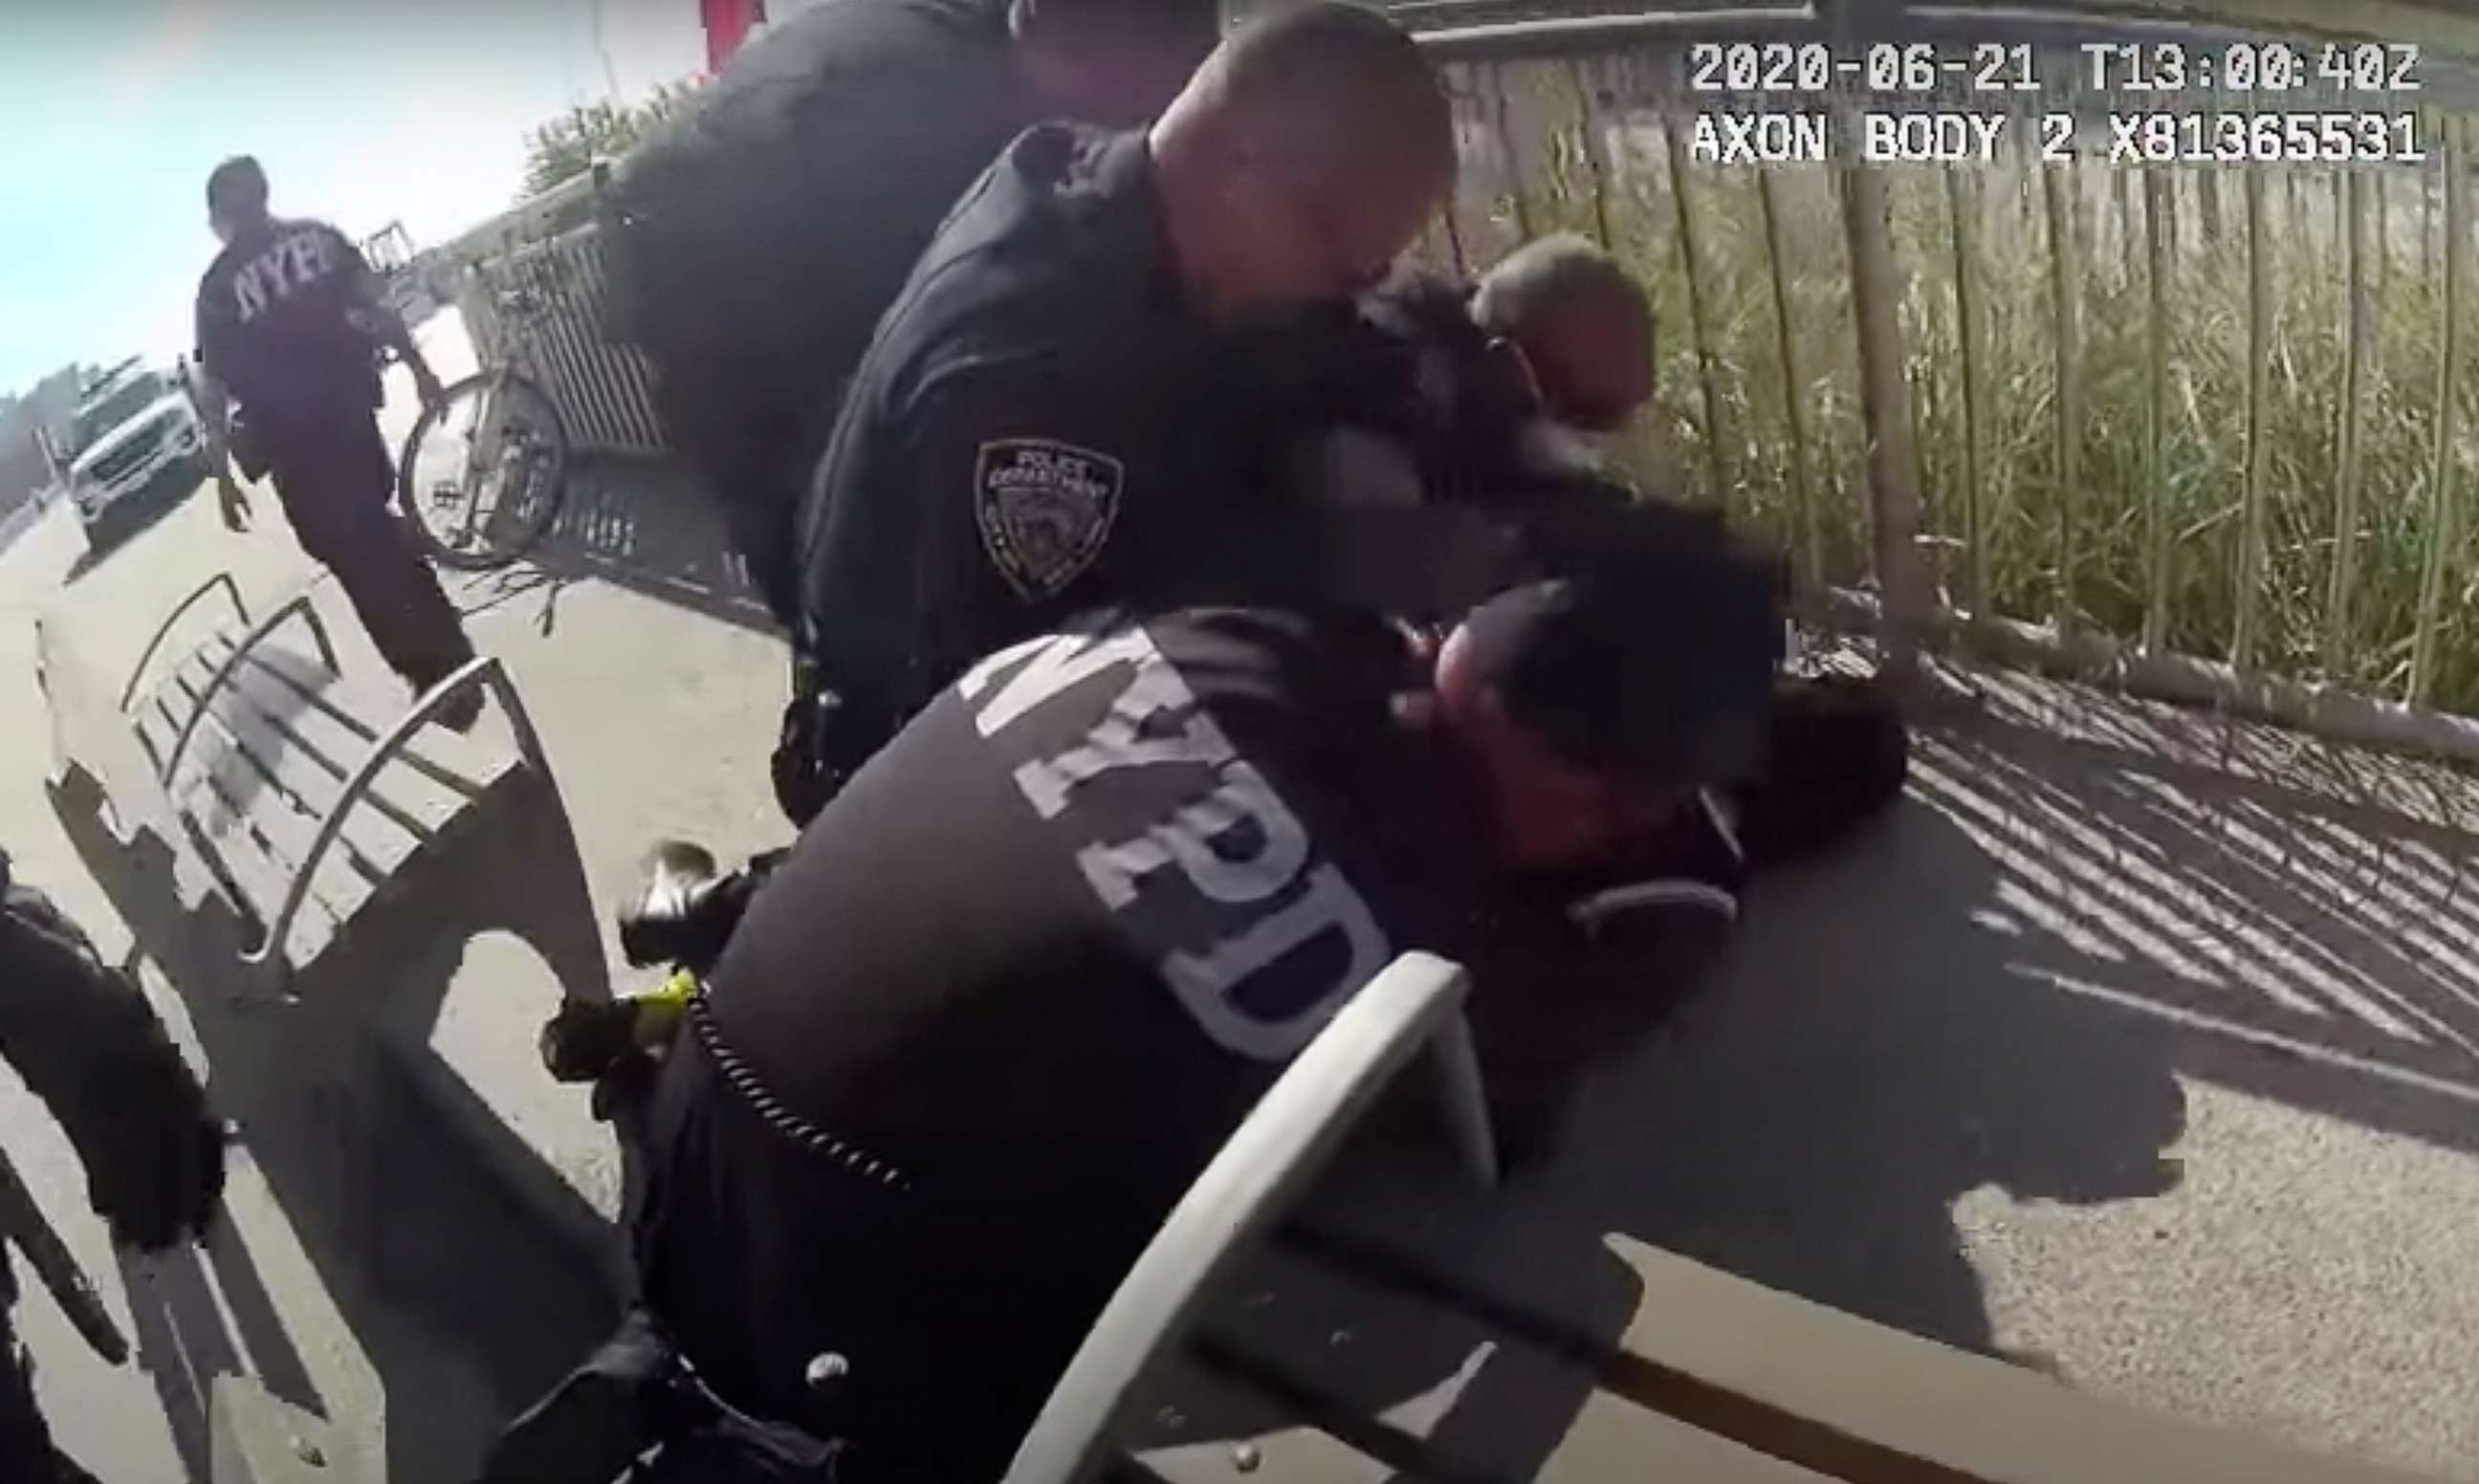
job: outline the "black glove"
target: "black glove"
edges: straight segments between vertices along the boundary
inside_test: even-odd
[[[538,1049],[547,1071],[557,1082],[574,1084],[598,1081],[633,1049],[637,1007],[625,1000],[600,1003],[569,998],[543,1027],[538,1036]]]

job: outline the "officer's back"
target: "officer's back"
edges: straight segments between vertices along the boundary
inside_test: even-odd
[[[628,156],[615,189],[624,211],[654,243],[645,269],[656,278],[645,306],[665,347],[711,347],[758,364],[740,369],[752,382],[827,400],[866,346],[871,329],[961,189],[1023,128],[1053,115],[1135,122],[1170,90],[1151,77],[1157,54],[1177,56],[1201,6],[1189,0],[831,0],[771,27]],[[1085,34],[1113,28],[1137,33],[1128,45],[1096,56]],[[1084,74],[1115,67],[1108,86]]]
[[[625,161],[615,191],[635,226],[657,242],[642,313],[660,317],[653,329],[664,345],[703,341],[762,360],[793,352],[818,367],[826,387],[857,357],[871,324],[955,192],[1031,115],[1008,62],[1007,0],[834,0],[779,23],[751,45]],[[884,168],[840,167],[874,155]]]
[[[853,1478],[990,1478],[1138,1250],[1265,1088],[1351,993],[1408,947],[1463,959],[1485,987],[1476,1021],[1496,1091],[1556,1095],[1533,1079],[1579,1045],[1607,1050],[1609,1012],[1642,1013],[1658,996],[1634,970],[1617,987],[1579,950],[1560,902],[1509,893],[1507,873],[1586,865],[1647,809],[1663,819],[1761,711],[1778,631],[1757,569],[1700,557],[1674,561],[1636,598],[1572,619],[1563,588],[1510,594],[1448,651],[1470,680],[1419,721],[1394,702],[1426,680],[1397,631],[1374,616],[1206,609],[1134,621],[1108,613],[992,655],[946,689],[833,801],[758,894],[711,976],[710,999],[664,1077],[650,1116],[654,1163],[638,1250],[646,1296],[692,1360],[734,1404],[856,1444]],[[1470,729],[1509,726],[1573,763],[1538,764]],[[804,1369],[823,1350],[851,1362],[835,1395],[810,1395]],[[1688,610],[1700,614],[1700,648],[1680,662],[1659,637]],[[1591,630],[1557,653],[1518,624]],[[1511,800],[1592,802],[1515,811]]]
[[[197,296],[197,341],[203,364],[242,403],[250,418],[262,427],[296,427],[342,416],[366,415],[380,399],[374,339],[353,314],[369,295],[370,269],[353,243],[325,222],[257,215],[239,223],[202,278]]]

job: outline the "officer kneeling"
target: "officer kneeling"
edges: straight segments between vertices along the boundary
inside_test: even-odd
[[[1159,1224],[1286,1064],[1352,994],[1402,951],[1426,948],[1471,969],[1473,1025],[1497,1121],[1519,1146],[1540,1142],[1578,1072],[1654,1020],[1686,979],[1598,949],[1593,934],[1674,927],[1681,949],[1718,941],[1728,921],[1691,892],[1602,890],[1575,911],[1578,883],[1597,886],[1759,748],[1782,627],[1768,572],[1714,536],[1654,553],[1628,579],[1527,585],[1477,609],[1430,658],[1377,617],[1232,609],[1098,619],[991,654],[944,690],[821,814],[751,903],[699,995],[644,1109],[647,1182],[633,1236],[644,1307],[620,1341],[502,1443],[492,1478],[574,1478],[579,1428],[561,1420],[621,1396],[639,1430],[599,1441],[615,1467],[651,1444],[768,1457],[781,1478],[833,1466],[840,1479],[996,1479],[1075,1348]]]

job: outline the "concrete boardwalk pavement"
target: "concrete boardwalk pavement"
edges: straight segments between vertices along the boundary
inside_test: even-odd
[[[372,1003],[403,1001],[403,978],[435,976],[422,1022],[389,1029],[428,1037],[437,1062],[503,1132],[496,1168],[443,1137],[436,1103],[389,1085],[372,1104],[362,1213],[340,1228],[300,1151],[257,1147],[256,1129],[239,1153],[228,1205],[233,1226],[209,1262],[121,1263],[88,1212],[74,1155],[33,1099],[0,1076],[0,1137],[114,1308],[156,1343],[148,1367],[105,1370],[38,1292],[19,1306],[48,1408],[67,1447],[112,1484],[204,1478],[208,1373],[246,1371],[279,1395],[343,1421],[394,1481],[459,1478],[495,1424],[540,1392],[610,1321],[610,1285],[574,1239],[618,1211],[617,1154],[578,1093],[541,1077],[532,1041],[561,988],[538,951],[512,932],[460,933],[405,924],[343,972]],[[781,840],[762,764],[785,691],[781,646],[736,590],[710,525],[673,488],[672,508],[640,520],[630,471],[581,466],[563,525],[525,567],[447,580],[478,649],[503,656],[528,702],[569,808],[555,825],[584,865],[596,951],[617,967],[608,924],[645,843],[661,832],[693,832],[728,856]],[[230,949],[195,951],[204,878],[184,861],[173,909],[112,875],[118,844],[77,831],[43,786],[53,763],[46,705],[35,683],[36,624],[115,694],[168,605],[217,571],[231,573],[255,614],[306,588],[339,645],[345,674],[380,697],[398,692],[334,584],[299,552],[269,489],[257,489],[252,530],[226,532],[210,491],[197,492],[111,551],[88,553],[71,511],[56,507],[0,556],[0,686],[19,723],[0,730],[0,835],[20,879],[55,893],[115,962],[130,955],[156,1004],[194,1046],[218,1046],[218,1031],[192,1011],[224,989]],[[206,1067],[226,1109],[295,1075],[277,1043],[224,1026],[233,1064]],[[510,1149],[574,1219],[561,1231],[504,1190]],[[473,881],[468,895],[529,893],[503,874]],[[454,345],[433,354],[445,376],[457,372]]]
[[[1717,983],[1589,1092],[1559,1160],[1481,1202],[1410,1163],[1365,1154],[1327,1182],[1309,1217],[1331,1234],[1374,1231],[1587,1336],[1642,1323],[1640,1267],[1661,1247],[1877,1320],[2049,1369],[2078,1387],[2353,1456],[2479,1480],[2479,915],[2468,876],[2479,794],[2445,770],[2376,760],[2013,677],[1969,677],[1980,709],[1931,730],[1902,813],[1847,857],[1760,887],[1744,939]],[[233,1229],[202,1274],[116,1264],[89,1215],[67,1146],[13,1083],[0,1092],[0,1134],[116,1308],[171,1313],[182,1363],[160,1373],[104,1371],[37,1292],[20,1307],[65,1443],[113,1481],[194,1479],[200,1371],[241,1369],[309,1399],[370,1443],[396,1481],[456,1478],[489,1429],[591,1331],[608,1293],[533,1207],[495,1200],[419,1098],[384,1105],[402,1125],[374,1131],[376,1219],[345,1234],[371,1246],[340,1274],[314,1185],[279,1149],[244,1149],[233,1185]],[[763,769],[784,686],[780,646],[741,600],[705,522],[676,479],[587,466],[567,522],[538,563],[450,583],[480,648],[506,659],[542,730],[601,933],[652,835],[686,832],[728,857],[780,841]],[[0,841],[116,956],[166,936],[104,887],[41,786],[50,761],[31,663],[38,617],[115,686],[166,606],[217,570],[231,570],[254,607],[309,583],[353,675],[389,683],[338,594],[302,559],[267,494],[251,534],[227,534],[201,495],[99,561],[82,561],[74,522],[57,510],[0,557],[0,689],[21,721],[0,731]],[[441,927],[417,954],[438,998],[416,1031],[574,1210],[610,1215],[618,1181],[607,1134],[534,1066],[533,1031],[560,990],[542,957],[512,934]],[[1517,1439],[1557,1427],[1531,1399],[1493,1395],[1484,1359],[1426,1353],[1385,1379]],[[201,955],[141,972],[177,1019],[213,971]],[[182,1308],[239,1341],[220,1354],[190,1344]],[[279,1061],[210,1069],[227,1080],[283,1077]]]

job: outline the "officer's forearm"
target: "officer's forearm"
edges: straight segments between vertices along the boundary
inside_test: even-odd
[[[435,374],[402,317],[392,308],[382,305],[375,310],[378,333],[383,343],[396,353],[418,382],[436,380]]]

